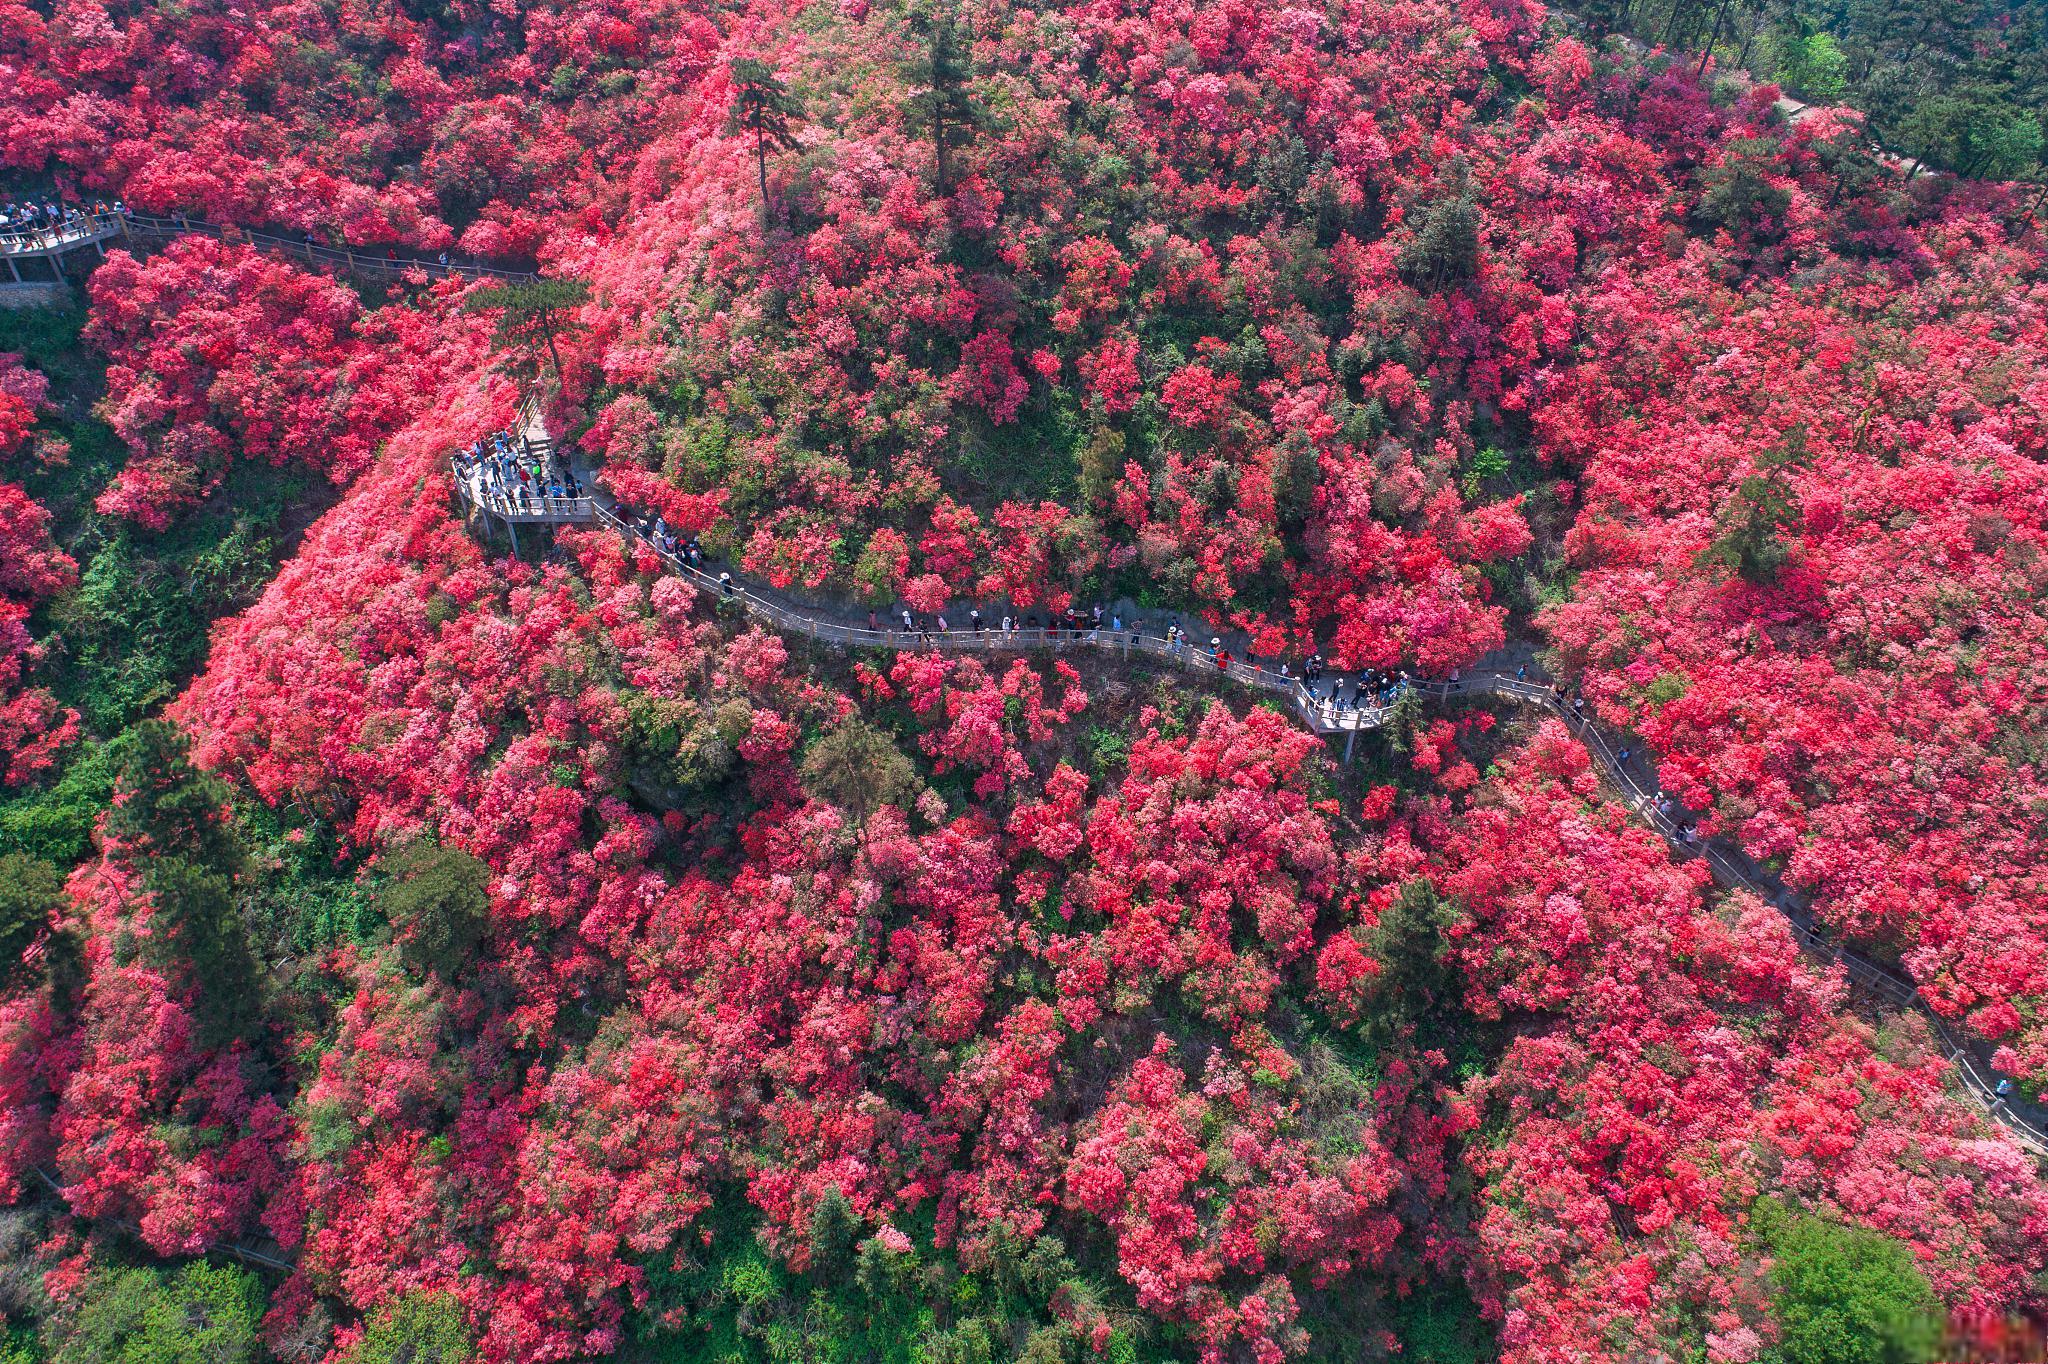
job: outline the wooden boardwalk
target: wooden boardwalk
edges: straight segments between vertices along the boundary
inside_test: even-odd
[[[877,630],[773,600],[732,577],[703,571],[656,545],[597,498],[582,498],[557,513],[540,510],[518,514],[521,522],[604,526],[703,592],[788,635],[835,647],[998,655],[1090,650],[1128,659],[1135,655],[1194,674],[1239,683],[1280,703],[1318,736],[1344,736],[1344,759],[1350,759],[1358,732],[1385,728],[1394,718],[1396,705],[1341,706],[1311,690],[1298,678],[1218,657],[1207,649],[1130,628],[998,629],[931,631]],[[1402,687],[1431,704],[1492,695],[1542,710],[1566,724],[1597,762],[1625,805],[1682,857],[1702,856],[1723,888],[1747,890],[1780,910],[1800,948],[1823,966],[1839,966],[1854,986],[1892,1007],[1914,1009],[1927,1019],[1964,1092],[2030,1154],[2048,1161],[2048,1131],[1997,1095],[1987,1045],[1964,1036],[1930,1007],[1911,980],[1828,939],[1815,925],[1810,903],[1724,840],[1687,839],[1682,823],[1661,811],[1655,796],[1620,757],[1621,748],[1601,727],[1564,704],[1554,688],[1495,671],[1442,680],[1409,681]],[[540,420],[536,404],[523,407],[521,421],[528,436]],[[459,491],[474,509],[501,516],[495,508],[483,508],[458,480]]]
[[[108,242],[158,242],[189,235],[244,242],[270,253],[371,278],[394,280],[420,271],[429,277],[448,277],[534,280],[536,272],[470,263],[361,251],[214,224],[193,218],[109,211],[79,216],[60,225],[45,228],[0,230],[0,261],[4,261],[13,282],[25,282],[21,263],[42,260],[58,281],[67,279],[63,262],[68,255],[90,249],[103,258]]]

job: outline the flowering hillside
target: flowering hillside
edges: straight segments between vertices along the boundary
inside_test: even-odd
[[[0,312],[0,1364],[660,1361],[1692,1361],[1785,1364],[2024,1354],[2048,1313],[2048,1189],[2025,1127],[2048,1073],[2042,588],[2048,583],[2048,246],[2016,187],[1897,171],[1846,110],[1784,115],[1774,88],[1611,41],[1521,0],[345,5],[0,2],[0,251],[86,276],[69,306]],[[997,649],[995,623],[1090,609],[1185,626],[1166,667],[1142,648]],[[1802,952],[1788,912],[1912,980],[1999,1091],[1969,1088],[1931,1020]],[[114,200],[218,229],[63,246],[64,201]],[[888,647],[841,649],[765,621],[739,583],[826,624],[910,618]],[[1409,682],[1498,669],[1557,681],[1548,707]],[[1700,840],[1800,893],[1777,904],[1715,882]],[[1234,687],[1222,648],[1288,671],[1280,692]],[[529,396],[573,469],[523,454]],[[978,605],[976,649],[922,647]],[[315,269],[318,242],[362,247],[352,272]]]

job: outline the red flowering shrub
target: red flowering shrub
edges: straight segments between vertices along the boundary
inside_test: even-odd
[[[160,531],[250,463],[303,466],[345,489],[170,711],[234,791],[185,803],[195,846],[261,828],[274,846],[208,861],[141,831],[128,776],[39,956],[0,996],[0,1187],[48,1167],[77,1213],[135,1224],[159,1254],[263,1229],[299,1261],[265,1328],[281,1358],[347,1351],[427,1301],[494,1363],[650,1351],[801,1354],[817,1344],[948,1357],[1392,1358],[1460,1281],[1508,1360],[1765,1359],[1783,1325],[1757,1224],[1763,1199],[1897,1240],[1959,1316],[2039,1310],[2048,1204],[2037,1169],[1955,1098],[1917,1022],[1852,1012],[1844,983],[1802,962],[1776,909],[1711,888],[1603,794],[1589,758],[1556,727],[1510,734],[1491,711],[1407,713],[1343,775],[1292,718],[1114,673],[922,652],[844,661],[734,619],[607,531],[559,529],[536,560],[495,556],[452,519],[447,452],[510,420],[518,395],[455,284],[399,286],[384,304],[249,247],[196,239],[96,267],[92,327],[127,468],[77,499]],[[1813,895],[1821,922],[1899,960],[2021,1072],[2046,1072],[2039,756],[2043,566],[2041,249],[2002,188],[1890,182],[1831,114],[1783,126],[1768,88],[1723,98],[1683,64],[1589,50],[1524,3],[974,5],[906,20],[892,7],[607,2],[447,9],[0,1],[0,162],[84,192],[335,240],[526,256],[591,286],[541,366],[545,397],[608,491],[778,589],[1036,613],[1115,596],[1245,630],[1262,656],[1318,647],[1339,667],[1469,668],[1528,613],[1599,715],[1641,734],[1671,791]],[[0,482],[0,758],[19,784],[70,737],[26,622],[74,581],[42,506]],[[0,358],[0,459],[17,457],[45,400],[40,376]],[[412,886],[421,865],[461,868],[454,909]],[[114,1250],[94,1239],[50,1278],[71,1292]]]
[[[39,602],[70,587],[76,580],[76,563],[50,539],[48,512],[15,483],[0,481],[0,786],[19,784],[50,767],[59,751],[77,736],[77,713],[60,705],[47,688],[26,686],[26,679],[45,658],[45,648],[34,640],[27,626],[29,613]],[[42,374],[21,365],[19,355],[0,354],[0,461],[24,447],[46,401],[48,382]]]
[[[1544,625],[1603,713],[1634,727],[1663,755],[1662,782],[1814,897],[1821,918],[1846,937],[1900,958],[1940,1009],[2009,1049],[2007,1065],[2030,1075],[2048,1066],[2048,1040],[2029,1019],[2048,992],[2048,913],[2037,816],[2039,769],[2026,755],[2048,715],[2042,662],[2048,507],[2036,394],[2048,389],[2041,301],[2020,282],[2035,266],[1986,218],[1962,218],[1927,230],[1928,278],[1902,287],[1889,271],[1840,263],[1825,288],[1781,285],[1737,299],[1703,262],[1672,263],[1645,279],[1615,280],[1588,305],[1582,366],[1549,394],[1539,425],[1550,447],[1583,466],[1584,509],[1567,545],[1581,572],[1572,600],[1549,610]],[[1946,262],[1968,252],[1969,279]]]
[[[430,368],[442,344],[401,308],[366,315],[351,289],[250,248],[195,237],[141,262],[117,251],[92,278],[93,315],[87,338],[110,354],[105,417],[134,452],[117,479],[98,499],[98,509],[161,530],[178,512],[214,492],[232,462],[299,463],[341,484],[362,471],[385,435],[404,422],[438,383]]]
[[[1908,1016],[1880,1035],[1840,1012],[1844,986],[1807,966],[1777,912],[1742,894],[1709,911],[1699,862],[1673,865],[1660,841],[1603,798],[1589,757],[1552,721],[1526,746],[1444,846],[1440,884],[1470,915],[1455,941],[1470,1008],[1481,1018],[1524,1018],[1496,1072],[1466,1085],[1476,1122],[1503,1124],[1504,1141],[1470,1146],[1469,1161],[1485,1185],[1474,1281],[1502,1313],[1506,1357],[1531,1360],[1666,1353],[1700,1341],[1712,1359],[1752,1361],[1775,1336],[1771,1294],[1747,1220],[1759,1195],[1789,1196],[1834,1218],[1876,1228],[1913,1245],[1941,1297],[1967,1316],[2025,1297],[2044,1262],[2040,1243],[2026,1229],[2048,1213],[2048,1195],[2025,1157],[1946,1091],[1924,1029]]]

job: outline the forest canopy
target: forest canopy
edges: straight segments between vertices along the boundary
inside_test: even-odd
[[[1791,1363],[2027,1357],[2048,1315],[2048,1198],[2035,1131],[2048,1068],[2048,244],[2038,223],[2046,13],[2035,1],[1592,0],[1552,12],[1530,0],[622,0],[385,6],[0,0],[0,251],[27,280],[0,311],[0,1364],[509,1364],[536,1361]],[[86,237],[120,205],[193,228]]]

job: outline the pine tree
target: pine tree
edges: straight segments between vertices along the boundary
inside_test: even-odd
[[[117,767],[115,798],[106,820],[107,834],[137,873],[151,903],[150,930],[142,951],[161,970],[184,977],[195,994],[206,1040],[216,1043],[247,1035],[261,1015],[261,981],[238,899],[248,860],[230,813],[226,784],[191,765],[187,738],[174,724],[149,720],[131,728],[112,745]]]
[[[1788,431],[1783,444],[1757,457],[1753,472],[1739,484],[1735,497],[1723,508],[1715,540],[1698,556],[1698,566],[1734,572],[1745,581],[1760,586],[1773,583],[1794,555],[1782,533],[1798,521],[1798,507],[1789,471],[1807,464],[1805,430],[1797,425]]]
[[[955,15],[949,0],[936,0],[912,12],[912,29],[924,42],[924,51],[920,69],[912,73],[919,90],[906,104],[906,113],[913,121],[928,123],[935,154],[935,185],[941,196],[951,191],[948,150],[968,143],[985,110],[967,87],[972,74],[970,57],[963,51]]]
[[[563,371],[555,339],[568,313],[590,300],[589,285],[581,279],[549,277],[532,280],[503,281],[469,295],[462,303],[463,312],[474,313],[497,311],[499,315],[493,342],[500,348],[532,351],[537,344],[545,347],[558,380]]]
[[[750,132],[753,138],[762,208],[764,219],[772,212],[765,166],[770,146],[783,150],[796,145],[791,121],[801,119],[803,107],[766,63],[752,57],[733,60],[729,69],[734,99],[727,120],[727,133]]]

